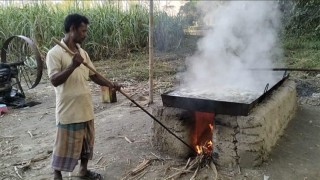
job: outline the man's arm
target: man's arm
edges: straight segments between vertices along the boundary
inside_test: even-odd
[[[73,57],[72,62],[67,68],[59,72],[58,72],[51,76],[50,80],[53,86],[56,87],[64,83],[75,69],[79,66],[80,66],[83,61],[83,59],[79,53],[78,53]]]
[[[89,73],[89,77],[92,81],[101,86],[106,86],[112,89],[119,90],[122,86],[115,82],[112,82],[108,80],[103,77],[100,77],[102,76],[94,73],[95,72],[90,71]],[[95,68],[91,60],[90,59],[89,55],[86,52],[86,56],[88,60],[87,63],[87,64],[94,69],[95,69]]]
[[[108,86],[110,88],[115,88],[114,84],[112,82],[108,81],[100,76],[96,74],[89,76],[92,81],[101,86]]]

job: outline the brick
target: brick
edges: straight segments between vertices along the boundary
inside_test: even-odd
[[[215,124],[216,124],[225,126],[235,128],[238,126],[237,122],[237,118],[236,116],[224,115],[216,115],[215,120],[214,118]]]
[[[215,129],[216,131],[217,140],[220,141],[224,141],[233,142],[234,140],[235,132],[233,131],[236,131],[232,128],[227,127],[223,126],[217,125]]]
[[[261,164],[263,160],[260,154],[256,152],[244,151],[240,151],[238,152],[239,158],[239,163],[240,167],[249,168],[249,167],[253,167],[257,166]]]

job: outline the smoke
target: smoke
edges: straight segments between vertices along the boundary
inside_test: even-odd
[[[226,1],[222,2],[214,1],[207,1],[205,2],[200,2],[199,7],[205,14],[204,20],[211,28],[198,43],[198,49],[197,53],[187,59],[187,70],[184,75],[182,87],[186,89],[192,89],[195,91],[222,93],[226,93],[226,90],[236,90],[244,92],[262,93],[267,83],[271,85],[279,81],[279,76],[273,71],[265,71],[251,70],[261,68],[266,69],[274,67],[274,63],[281,58],[281,50],[278,44],[278,33],[281,25],[280,16],[280,12],[276,1]]]

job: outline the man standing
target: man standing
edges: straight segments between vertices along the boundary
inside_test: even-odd
[[[92,159],[94,139],[94,117],[91,93],[89,87],[88,82],[89,78],[94,82],[102,86],[107,86],[119,90],[120,86],[109,82],[92,72],[82,64],[83,62],[94,68],[94,67],[86,51],[79,46],[87,36],[87,27],[89,23],[88,19],[84,16],[77,14],[70,14],[65,19],[64,24],[65,36],[60,42],[76,54],[74,55],[70,54],[58,45],[54,46],[48,53],[46,58],[46,62],[48,69],[48,74],[55,91],[56,97],[56,115],[57,133],[53,153],[52,162],[52,166],[54,170],[54,179],[62,179],[61,171],[72,172],[77,164],[79,159],[81,160],[79,172],[79,176],[88,179],[102,179],[101,175],[87,169],[88,160]]]

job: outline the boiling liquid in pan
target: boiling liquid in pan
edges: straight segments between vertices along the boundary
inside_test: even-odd
[[[265,93],[266,85],[269,84],[267,90],[271,88],[283,78],[283,72],[272,72],[275,78],[271,81],[265,80],[256,81],[254,88],[244,87],[237,87],[227,86],[223,87],[221,86],[206,88],[187,88],[181,87],[178,89],[169,93],[167,95],[191,98],[206,99],[212,100],[229,102],[242,103],[250,104],[261,96]],[[259,73],[254,73],[257,74]]]
[[[226,89],[220,90],[200,89],[191,89],[181,88],[179,89],[169,93],[168,95],[174,96],[185,97],[203,99],[207,99],[219,101],[235,102],[242,103],[250,103],[255,100],[262,95],[262,92],[253,91],[241,89]]]

